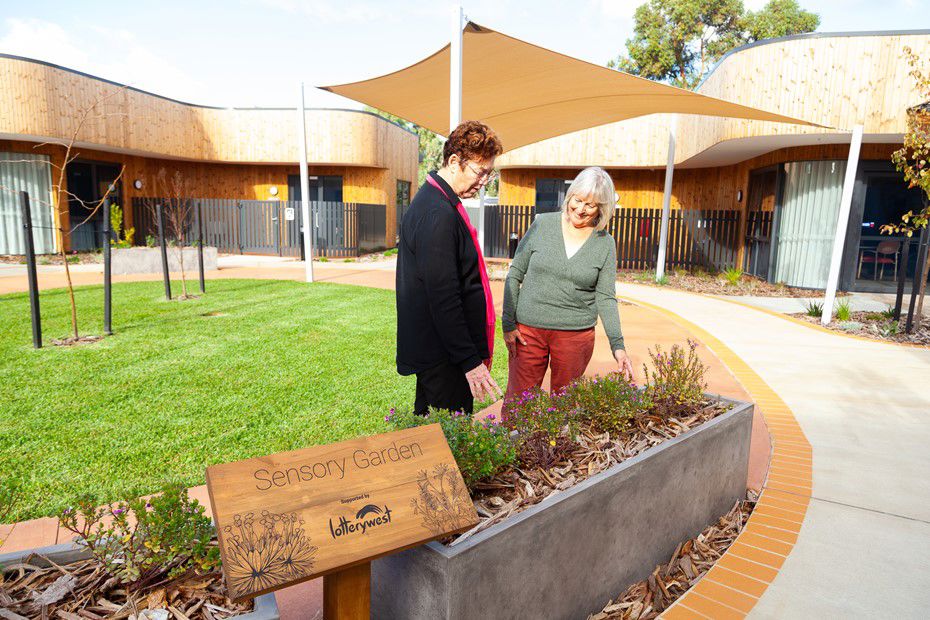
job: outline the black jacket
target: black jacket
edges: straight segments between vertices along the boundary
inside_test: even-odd
[[[401,375],[410,375],[447,362],[459,366],[465,372],[474,368],[489,356],[486,332],[486,306],[477,253],[469,231],[455,207],[458,199],[447,183],[435,173],[430,173],[456,204],[427,182],[416,193],[401,222],[396,279],[397,331],[397,369]]]

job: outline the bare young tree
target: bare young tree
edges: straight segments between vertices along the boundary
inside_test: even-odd
[[[173,240],[177,253],[180,270],[182,287],[181,300],[197,297],[188,294],[186,283],[186,270],[184,260],[184,249],[191,246],[192,225],[195,206],[192,197],[192,189],[190,181],[177,169],[170,173],[164,168],[160,168],[155,180],[155,187],[160,195],[160,199],[147,199],[145,203],[153,219],[157,218],[157,205],[161,203],[165,220],[166,234]]]
[[[73,116],[66,115],[65,119],[74,119],[68,139],[47,141],[37,144],[34,149],[49,145],[60,146],[64,151],[61,163],[49,162],[56,173],[56,179],[52,186],[53,194],[57,197],[59,212],[74,204],[78,205],[83,218],[75,225],[72,221],[67,232],[68,238],[81,226],[92,220],[102,208],[103,204],[114,192],[125,170],[125,166],[121,164],[118,175],[108,186],[104,194],[98,200],[88,201],[65,189],[68,169],[70,164],[80,157],[80,152],[76,150],[75,145],[85,131],[114,116],[124,116],[125,113],[110,110],[113,98],[124,91],[126,87],[117,87],[83,105],[73,103],[73,96],[67,95],[62,98],[64,109],[70,108],[78,112]],[[56,229],[56,240],[60,260],[64,266],[70,305],[72,337],[74,341],[80,340],[77,310],[73,284],[65,247],[65,228],[61,226]],[[38,206],[53,208],[56,206],[36,197],[30,197],[31,201]],[[0,190],[13,191],[7,187],[0,187]],[[33,163],[33,159],[20,161]],[[18,163],[18,159],[8,163]]]

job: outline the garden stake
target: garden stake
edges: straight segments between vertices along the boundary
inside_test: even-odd
[[[198,200],[196,212],[197,225],[198,243],[198,252],[199,282],[201,293],[205,293],[204,258],[203,260],[203,241],[202,218],[201,209],[202,203]]]
[[[29,291],[33,341],[33,346],[37,349],[42,347],[41,322],[37,281],[37,272],[29,196],[28,192],[22,190],[20,194],[21,200],[21,211],[23,223],[27,266],[27,276]]]
[[[112,295],[111,282],[111,243],[110,202],[109,197],[105,198],[102,206],[103,210],[103,247],[104,269],[104,333],[107,335],[112,335],[112,326],[111,299]]]
[[[164,217],[162,205],[156,204],[158,233],[161,252],[162,262],[163,279],[164,283],[166,300],[171,300],[171,289],[168,265],[166,242],[164,234]]]

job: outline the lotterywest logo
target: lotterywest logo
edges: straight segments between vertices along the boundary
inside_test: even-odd
[[[338,521],[334,524],[333,519],[329,519],[329,526],[332,538],[336,538],[355,533],[365,534],[369,528],[377,527],[391,523],[391,510],[385,505],[383,509],[373,504],[368,504],[362,508],[356,513],[354,521],[350,521],[344,516],[339,517]]]

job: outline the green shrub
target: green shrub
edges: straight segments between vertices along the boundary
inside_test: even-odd
[[[836,305],[836,312],[835,310],[836,318],[840,321],[849,321],[851,317],[851,311],[850,302],[848,298],[843,299],[838,301]]]
[[[588,377],[581,377],[568,386],[562,399],[569,402],[560,406],[564,409],[570,407],[577,412],[577,417],[588,423],[596,430],[617,435],[630,429],[635,418],[652,407],[649,396],[618,371],[604,376]]]
[[[193,571],[204,572],[212,570],[220,565],[219,548],[211,544],[214,528],[202,505],[189,497],[183,485],[173,484],[149,500],[137,499],[119,503],[114,507],[99,507],[92,497],[81,498],[76,508],[65,509],[59,516],[60,525],[75,534],[110,575],[131,588],[140,588]]]
[[[894,320],[886,322],[888,323],[879,326],[879,334],[884,338],[889,338],[894,336],[899,333],[899,322]]]
[[[705,378],[707,369],[696,354],[697,343],[689,339],[687,351],[676,343],[668,353],[664,353],[659,345],[649,352],[652,367],[651,371],[644,363],[644,374],[647,380],[646,395],[652,403],[653,411],[664,418],[681,415],[702,402],[707,385]]]
[[[498,422],[493,415],[479,422],[469,415],[459,411],[453,412],[431,408],[427,416],[419,416],[411,412],[392,410],[384,419],[396,429],[402,429],[436,423],[440,425],[461,473],[467,486],[471,488],[479,481],[490,477],[504,470],[516,461],[517,449],[515,441],[511,438],[509,430]]]
[[[661,277],[656,280],[656,284],[660,286],[665,286],[669,284],[669,280],[666,274],[663,274]]]
[[[398,254],[398,249],[396,248],[393,248],[386,250],[383,255],[386,257],[394,256]]]
[[[893,320],[895,317],[895,308],[889,305],[886,309],[881,312],[882,317],[889,320]]]
[[[822,316],[823,308],[823,303],[814,301],[808,301],[806,305],[806,315],[813,317],[818,317]]]
[[[741,269],[735,267],[731,267],[726,269],[723,273],[724,278],[729,285],[737,285],[742,277],[743,273]]]
[[[157,243],[157,241],[156,237],[150,234],[146,236],[146,247],[152,248],[156,247]]]
[[[557,439],[567,427],[569,436],[573,438],[576,433],[576,426],[573,411],[564,409],[565,402],[557,396],[553,396],[539,387],[535,387],[523,392],[516,400],[503,404],[501,424],[510,430],[517,431],[522,438],[541,431],[550,440]]]

